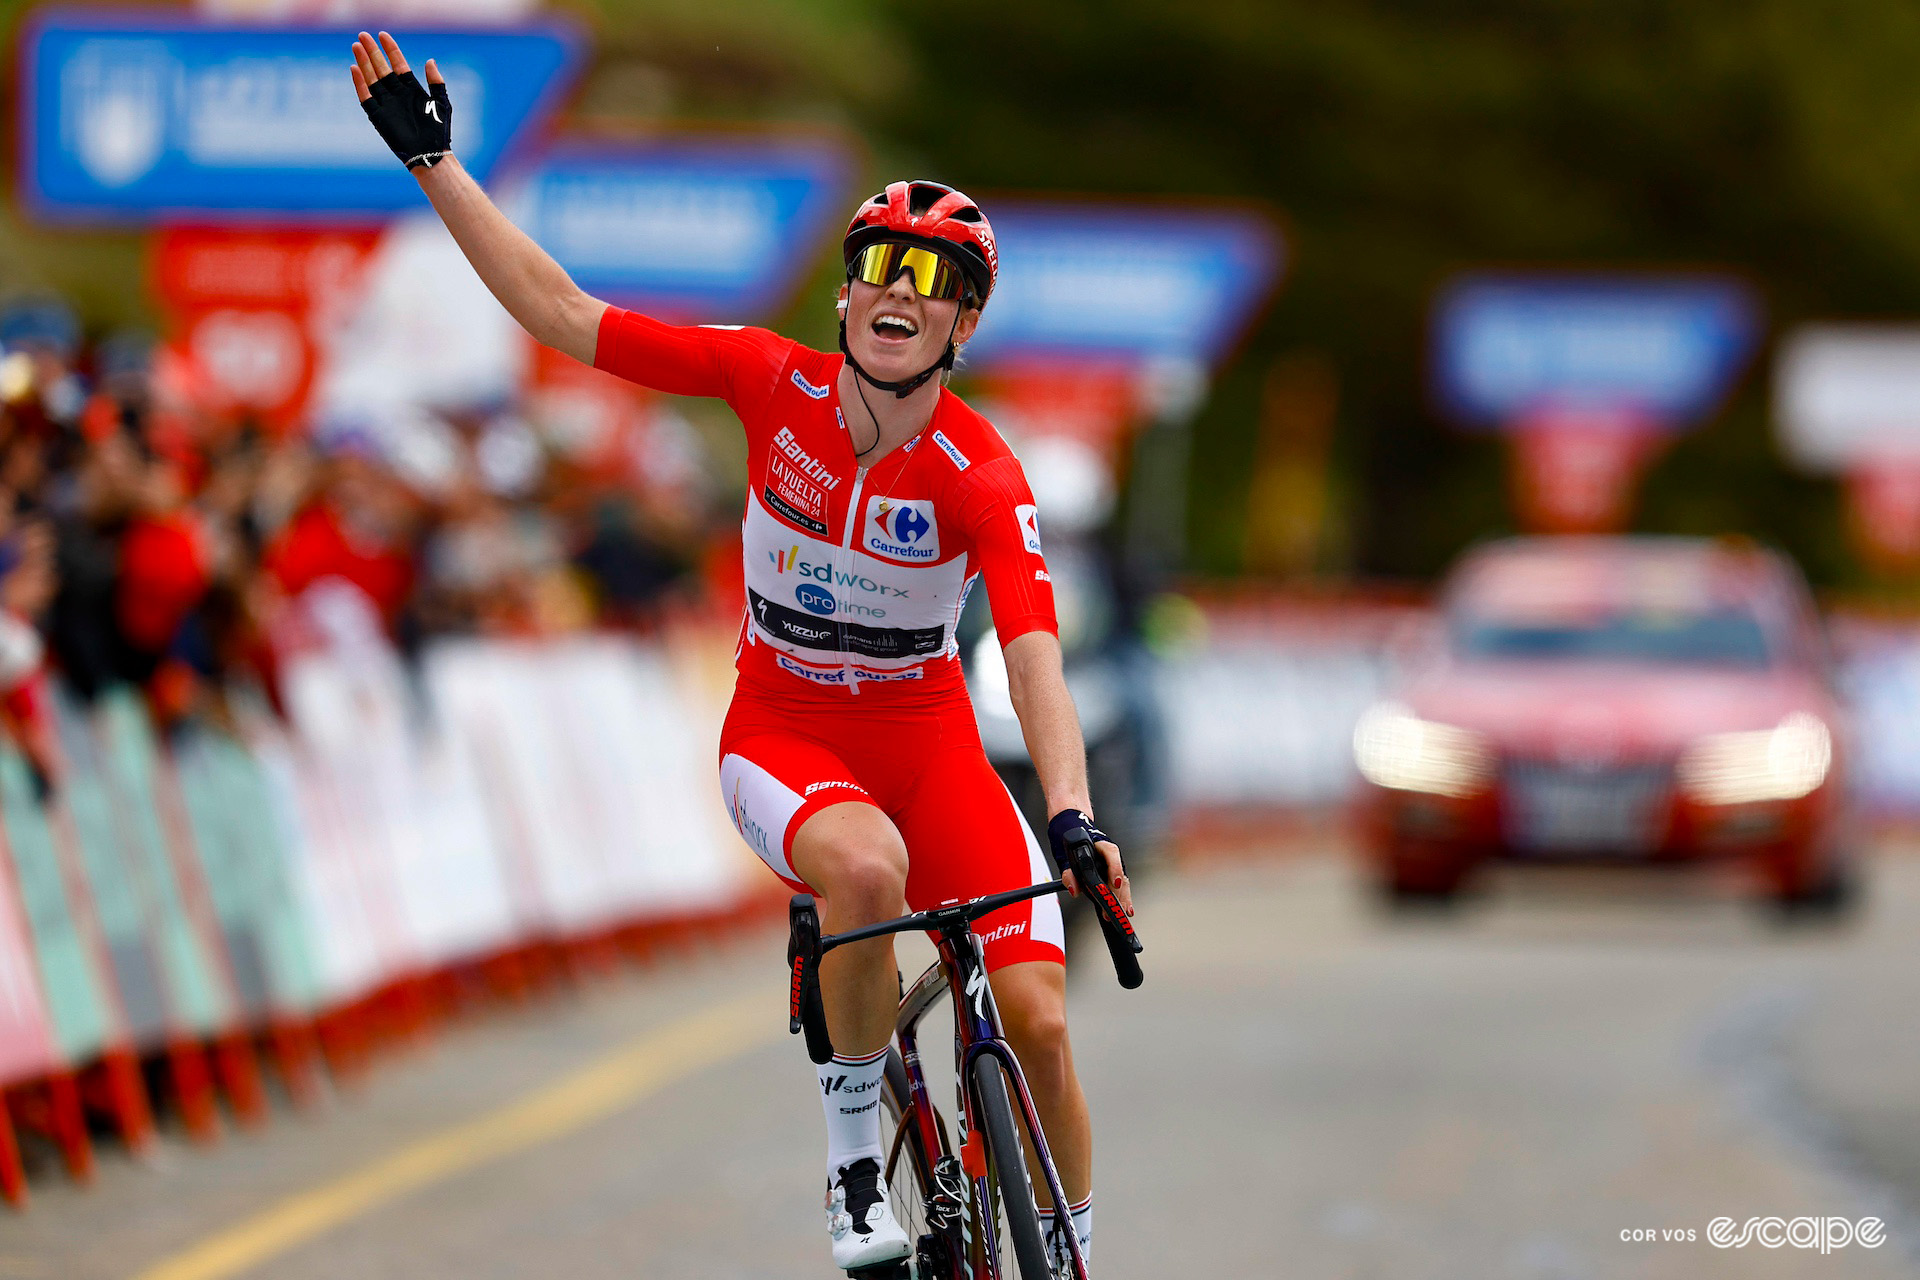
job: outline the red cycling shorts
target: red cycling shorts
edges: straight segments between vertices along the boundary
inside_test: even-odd
[[[784,882],[797,892],[814,892],[795,872],[789,859],[794,834],[811,815],[830,805],[851,802],[871,804],[891,818],[910,853],[906,900],[912,911],[1041,882],[1051,877],[1040,847],[982,749],[972,708],[963,691],[936,707],[801,709],[765,699],[742,687],[735,695],[720,737],[720,774],[724,797],[739,834]],[[1048,897],[1008,907],[976,922],[989,972],[1009,964],[1038,959],[1064,963],[1064,930],[1057,898]]]

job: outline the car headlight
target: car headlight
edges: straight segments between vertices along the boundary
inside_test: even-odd
[[[1380,787],[1461,798],[1482,789],[1494,773],[1494,755],[1479,734],[1456,726],[1420,719],[1400,704],[1386,703],[1371,708],[1360,718],[1353,739],[1355,761],[1362,775]]]
[[[1721,805],[1798,799],[1812,792],[1826,780],[1832,764],[1832,734],[1820,719],[1806,712],[1793,712],[1772,729],[1718,734],[1701,738],[1689,747],[1679,761],[1677,775],[1681,789],[1702,802]]]

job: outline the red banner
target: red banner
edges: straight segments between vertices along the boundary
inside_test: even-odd
[[[1920,567],[1920,459],[1887,459],[1861,464],[1849,473],[1847,485],[1849,528],[1864,559],[1883,571],[1905,571]]]
[[[1140,406],[1138,374],[1128,366],[1024,363],[1004,366],[979,378],[987,395],[998,405],[1006,425],[1027,436],[1065,436],[1084,443],[1110,462]]]
[[[180,228],[161,233],[155,244],[152,268],[154,290],[167,317],[170,354],[183,365],[184,382],[202,409],[229,415],[251,415],[280,430],[300,424],[318,373],[327,336],[345,320],[380,234],[376,231],[239,230],[215,228]]]
[[[1516,505],[1524,528],[1533,533],[1611,533],[1625,528],[1631,514],[1633,493],[1642,468],[1655,451],[1661,438],[1653,426],[1637,415],[1615,411],[1554,409],[1535,413],[1519,423],[1514,433],[1514,481]]]

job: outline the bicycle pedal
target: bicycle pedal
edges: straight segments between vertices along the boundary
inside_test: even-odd
[[[854,1269],[845,1272],[850,1280],[916,1280],[911,1258],[902,1258],[873,1266]]]

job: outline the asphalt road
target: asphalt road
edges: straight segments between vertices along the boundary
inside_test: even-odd
[[[1590,1277],[1890,1277],[1920,1273],[1920,855],[1894,849],[1875,858],[1868,911],[1849,930],[1780,929],[1717,885],[1553,874],[1502,877],[1485,899],[1449,916],[1394,919],[1375,911],[1336,849],[1221,862],[1158,878],[1142,894],[1148,985],[1122,993],[1090,947],[1072,985],[1074,1038],[1099,1125],[1096,1271],[1105,1280],[1238,1276],[1413,1280],[1573,1280]],[[286,1117],[207,1152],[173,1145],[149,1168],[109,1157],[98,1186],[84,1193],[43,1178],[30,1213],[0,1220],[0,1278],[181,1280],[441,1280],[830,1277],[819,1210],[821,1133],[810,1063],[784,1032],[782,939],[769,934],[541,1008],[462,1027],[311,1117]],[[1711,1219],[1879,1217],[1887,1240],[1877,1249],[1717,1248],[1707,1238]]]

